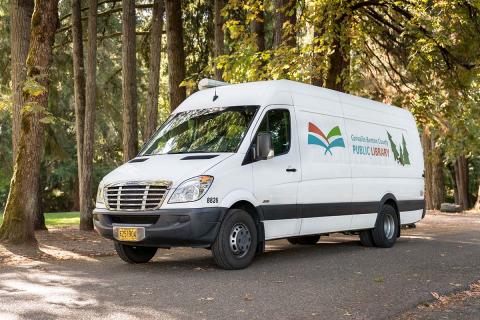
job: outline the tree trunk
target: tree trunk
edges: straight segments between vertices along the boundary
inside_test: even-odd
[[[80,230],[93,230],[92,209],[93,209],[92,184],[93,158],[94,131],[96,102],[96,62],[97,22],[97,0],[89,0],[88,21],[87,33],[88,35],[87,54],[86,67],[86,94],[85,109],[84,132],[81,178],[80,181]]]
[[[136,156],[138,149],[137,114],[136,72],[136,44],[135,23],[136,19],[135,12],[135,0],[122,0],[122,70],[123,126],[123,159],[125,163]]]
[[[324,85],[324,87],[338,91],[345,92],[345,88],[348,77],[349,76],[345,74],[349,72],[349,63],[350,65],[349,57],[348,48],[343,44],[339,35],[335,37],[332,45],[333,49],[333,53],[329,57],[329,66],[326,79]]]
[[[468,161],[464,155],[462,155],[456,158],[454,165],[455,181],[458,192],[458,196],[456,200],[457,204],[461,206],[462,210],[467,210],[469,207],[468,181]]]
[[[48,230],[45,223],[44,210],[42,198],[42,191],[44,187],[42,181],[42,176],[40,173],[38,179],[39,179],[37,191],[37,202],[36,209],[34,213],[34,230]],[[42,167],[41,165],[41,169],[42,171]]]
[[[274,37],[273,48],[278,48],[284,41],[288,47],[296,47],[296,41],[295,30],[294,28],[296,24],[296,0],[275,0],[274,3],[275,7],[274,24]],[[284,28],[284,24],[288,21],[291,26],[288,28]]]
[[[77,164],[78,178],[77,182],[81,181],[82,173],[82,162],[84,131],[85,109],[85,81],[84,66],[83,43],[83,37],[81,17],[81,0],[72,0],[71,4],[72,16],[71,15],[72,23],[73,62],[74,85],[75,109],[76,134],[77,144]]]
[[[265,41],[265,33],[264,16],[264,12],[260,10],[260,11],[256,12],[256,16],[254,20],[252,20],[251,25],[251,31],[253,35],[257,50],[258,51],[260,52],[265,51],[266,46]]]
[[[12,90],[13,117],[12,128],[12,139],[13,161],[15,163],[20,136],[20,129],[21,109],[24,104],[23,89],[23,85],[26,75],[26,68],[25,64],[29,48],[30,38],[30,26],[34,5],[34,0],[11,0],[11,16],[10,20],[11,34],[11,68]]]
[[[433,197],[432,182],[431,184],[433,173],[433,169],[431,160],[430,155],[432,150],[431,145],[431,139],[429,130],[425,128],[423,131],[421,139],[423,152],[424,162],[424,168],[425,176],[424,174],[425,188],[425,194],[426,210],[430,210],[434,209],[433,201]]]
[[[424,158],[425,176],[424,180],[425,182],[425,190],[426,208],[429,210],[439,210],[441,205],[444,201],[445,197],[444,173],[443,172],[443,159],[442,150],[435,147],[435,139],[436,135],[425,128],[422,135],[422,145]]]
[[[169,82],[169,92],[170,108],[172,112],[186,97],[186,88],[180,85],[185,78],[185,56],[183,44],[183,35],[182,16],[181,1],[177,0],[165,0],[166,23],[167,43],[168,66]]]
[[[442,151],[435,146],[435,142],[434,137],[437,137],[432,134],[431,141],[431,188],[432,208],[438,210],[440,209],[441,205],[445,199],[445,190],[444,177],[443,166],[444,168],[443,159],[443,155]]]
[[[146,107],[146,120],[143,138],[145,143],[155,131],[157,125],[158,111],[159,85],[161,58],[161,45],[163,25],[164,3],[160,0],[155,0],[152,15],[152,27],[150,37],[149,79],[148,99]]]
[[[321,87],[323,84],[323,76],[320,69],[323,58],[323,53],[317,52],[313,52],[313,59],[312,64],[314,68],[311,79],[311,83],[312,85]],[[320,36],[322,32],[321,26],[317,25],[315,25],[313,35],[314,39],[318,39]],[[314,45],[319,45],[315,43],[314,43]]]
[[[479,186],[477,194],[477,198],[474,208],[476,211],[480,211],[480,183]]]
[[[225,47],[224,40],[224,35],[223,28],[224,20],[221,12],[224,6],[224,0],[214,0],[214,57],[217,58],[224,54]],[[220,81],[224,80],[223,79],[223,70],[216,67],[215,70],[215,78]]]
[[[318,37],[323,33],[328,31],[332,33],[332,38],[330,43],[328,43],[329,49],[332,53],[328,56],[328,68],[325,72],[325,78],[324,80],[318,76],[312,76],[312,84],[317,85],[321,84],[321,86],[334,90],[345,92],[349,77],[350,57],[350,40],[349,29],[352,17],[348,13],[348,2],[338,4],[336,9],[339,13],[336,18],[332,21],[330,26],[328,20],[321,20],[317,26],[315,26],[314,37]],[[314,65],[321,65],[324,53],[314,56]],[[345,12],[345,14],[341,14],[341,12]]]
[[[8,241],[14,243],[36,243],[34,231],[34,211],[37,204],[38,185],[43,141],[43,126],[41,121],[48,106],[48,92],[50,69],[52,58],[52,50],[58,25],[58,0],[37,1],[32,15],[30,46],[26,63],[27,67],[27,77],[36,82],[44,88],[43,92],[33,95],[26,91],[24,95],[26,105],[35,107],[21,113],[21,124],[20,137],[13,175],[4,215],[4,221],[0,229],[0,240]]]

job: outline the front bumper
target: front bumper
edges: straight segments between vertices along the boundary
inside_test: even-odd
[[[140,226],[145,227],[145,238],[137,242],[124,242],[125,244],[157,247],[164,248],[181,246],[196,247],[210,247],[213,243],[217,235],[222,220],[228,208],[215,207],[217,208],[168,209],[164,209],[149,211],[110,211],[106,209],[96,209],[93,211],[94,219],[94,225],[97,232],[104,237],[114,240],[113,231],[113,225],[118,226]]]

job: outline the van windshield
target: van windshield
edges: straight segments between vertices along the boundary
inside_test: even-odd
[[[142,150],[141,155],[171,154],[178,153],[197,153],[220,152],[236,152],[252,121],[258,108],[257,106],[237,106],[233,107],[215,108],[191,110],[174,114],[166,121]]]

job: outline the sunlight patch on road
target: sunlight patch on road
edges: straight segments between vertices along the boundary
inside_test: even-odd
[[[47,245],[41,245],[39,249],[53,258],[59,260],[82,260],[90,262],[98,262],[98,259],[96,259],[83,255],[67,250],[58,247]]]

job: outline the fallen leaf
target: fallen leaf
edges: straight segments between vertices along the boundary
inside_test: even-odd
[[[436,292],[431,292],[431,294],[435,299],[439,300],[440,299],[440,295]]]
[[[384,277],[377,277],[373,279],[375,280],[374,281],[378,283],[383,283],[384,281]]]
[[[215,299],[212,297],[202,297],[197,300],[201,301],[212,301]]]
[[[246,301],[250,301],[254,300],[254,299],[253,295],[247,293],[246,295],[245,293],[244,300]]]

